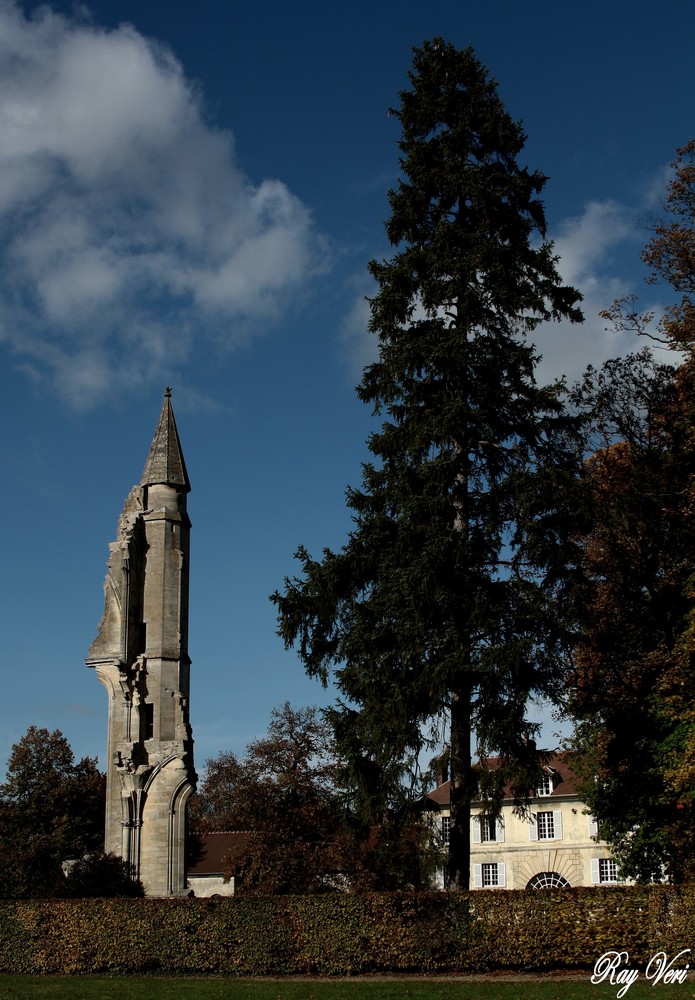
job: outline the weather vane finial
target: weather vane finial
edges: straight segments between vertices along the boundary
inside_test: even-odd
[[[170,398],[171,396],[172,390],[170,386],[165,387],[165,398]]]

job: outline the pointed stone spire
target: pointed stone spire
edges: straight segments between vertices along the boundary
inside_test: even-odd
[[[183,487],[184,492],[190,492],[190,484],[183,456],[171,402],[171,389],[166,387],[163,406],[140,483],[141,487],[157,484],[165,484],[176,487]]]

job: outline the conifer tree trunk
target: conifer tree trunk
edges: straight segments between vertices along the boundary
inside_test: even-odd
[[[451,796],[450,800],[451,816],[449,843],[448,884],[450,888],[468,889],[470,878],[470,806],[476,794],[477,786],[472,764],[471,741],[473,736],[471,719],[472,699],[470,686],[466,685],[463,689],[452,696],[451,715],[451,737],[450,754]]]

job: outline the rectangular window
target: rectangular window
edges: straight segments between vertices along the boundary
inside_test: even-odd
[[[617,865],[615,861],[611,859],[603,859],[599,859],[599,879],[600,883],[614,883],[619,882]]]
[[[498,863],[482,863],[482,883],[483,887],[499,886],[499,882]]]
[[[450,832],[451,820],[449,816],[441,818],[441,832],[442,840],[444,844],[449,844],[450,838]]]
[[[485,814],[479,813],[471,816],[471,844],[492,843],[503,843],[505,839],[504,824],[502,817],[494,818]]]
[[[479,817],[481,832],[481,842],[496,842],[497,838],[496,831],[496,825],[495,820],[491,817],[482,815]]]
[[[591,880],[593,884],[614,884],[622,881],[616,862],[611,859],[604,858],[598,859],[594,857],[591,861]]]
[[[506,864],[501,862],[493,863],[473,864],[473,884],[474,888],[493,888],[497,887],[502,888],[506,888]]]
[[[538,812],[536,816],[538,840],[555,839],[555,835],[554,816],[551,810],[546,812]]]

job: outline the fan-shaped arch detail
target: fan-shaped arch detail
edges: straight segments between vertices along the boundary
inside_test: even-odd
[[[527,884],[526,889],[557,888],[565,888],[570,887],[569,881],[557,872],[545,871],[547,872],[541,872],[532,877]]]

